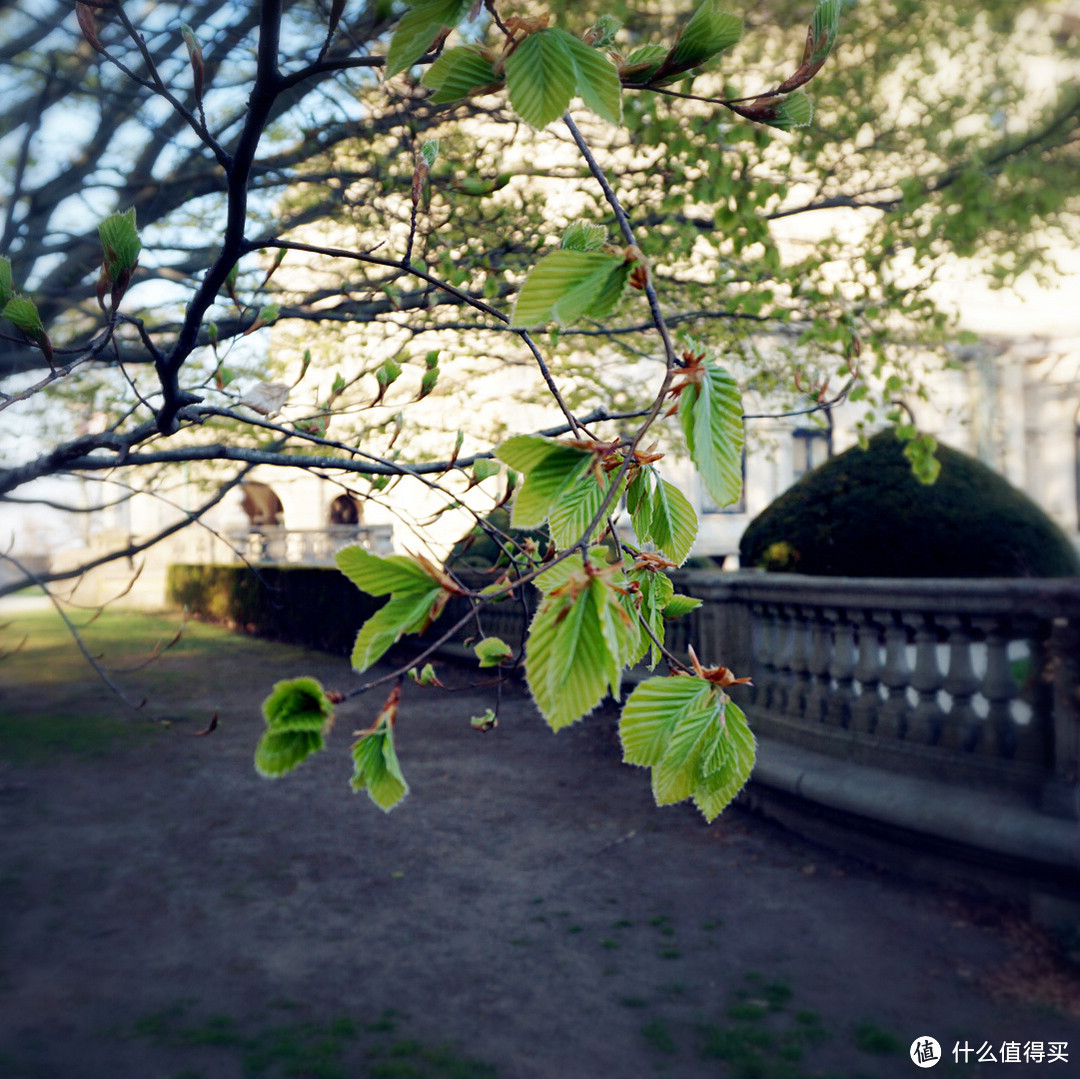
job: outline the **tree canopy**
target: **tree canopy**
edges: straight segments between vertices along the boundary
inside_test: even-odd
[[[537,705],[555,728],[587,714],[645,654],[681,675],[644,682],[622,711],[626,759],[651,768],[658,801],[693,798],[710,817],[734,794],[752,763],[752,739],[725,689],[736,676],[721,666],[683,665],[663,650],[663,616],[685,609],[663,572],[686,559],[697,529],[693,508],[655,465],[675,445],[689,456],[718,504],[737,499],[745,391],[796,395],[807,409],[827,407],[832,391],[885,403],[910,381],[909,346],[944,341],[950,327],[931,290],[944,259],[976,258],[1000,285],[1042,265],[1054,234],[1076,235],[1077,41],[1064,22],[1048,33],[1050,4],[757,0],[730,12],[718,3],[556,3],[515,9],[500,0],[169,2],[11,3],[2,10],[0,138],[9,188],[0,235],[0,411],[32,424],[36,436],[4,450],[0,500],[35,499],[34,480],[120,473],[137,489],[174,464],[205,464],[216,480],[181,524],[198,519],[256,464],[316,471],[365,483],[376,500],[406,476],[457,507],[467,491],[487,482],[488,505],[471,509],[481,527],[493,506],[511,504],[514,529],[548,526],[554,550],[515,546],[500,532],[508,575],[473,591],[422,556],[343,554],[342,571],[358,586],[390,600],[360,631],[353,665],[364,670],[403,634],[423,630],[453,595],[477,605],[535,582],[543,593],[523,662]],[[334,702],[317,684],[282,685],[268,700],[259,770],[278,775],[318,748]],[[431,402],[493,382],[526,370],[537,422],[521,429],[506,408],[491,429],[440,431]],[[390,805],[405,791],[392,743],[394,693],[357,747],[355,784]],[[615,556],[600,543],[623,497],[637,537]],[[498,666],[515,650],[494,644],[479,659]],[[104,557],[123,557],[162,538],[160,533]]]

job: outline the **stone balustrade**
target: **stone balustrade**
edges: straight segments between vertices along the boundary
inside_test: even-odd
[[[743,701],[756,733],[859,764],[986,791],[1011,793],[1049,815],[1073,819],[1080,816],[1078,773],[1080,745],[1080,582],[1017,580],[920,580],[822,578],[745,572],[727,575],[686,575],[680,586],[705,603],[678,627],[672,645],[679,650],[692,640],[703,661],[723,663],[755,682]]]
[[[226,537],[241,559],[252,564],[271,563],[275,564],[334,565],[334,554],[345,546],[357,543],[376,553],[387,554],[392,552],[392,525],[333,525],[321,528],[297,529],[280,526],[261,526],[257,529],[229,532]]]

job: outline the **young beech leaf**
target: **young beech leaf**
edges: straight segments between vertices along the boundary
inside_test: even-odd
[[[389,811],[409,793],[395,750],[394,739],[394,722],[400,697],[400,687],[394,687],[372,728],[362,733],[352,748],[354,770],[350,785],[355,793],[365,789],[372,801],[384,811]]]
[[[332,706],[321,685],[316,679],[309,677],[300,677],[276,683],[272,692],[263,703],[262,710],[268,728],[275,730],[298,730],[323,731],[333,716]]]
[[[339,570],[361,590],[375,596],[393,593],[430,589],[436,582],[433,577],[414,559],[399,555],[380,556],[370,553],[358,545],[351,545],[338,552],[335,557]]]
[[[741,398],[736,383],[730,374],[705,357],[700,380],[687,386],[679,399],[679,418],[689,454],[711,496],[722,507],[739,499],[742,486],[742,463],[743,429]]]
[[[470,0],[423,0],[411,8],[400,20],[391,40],[387,55],[385,77],[388,79],[408,68],[421,58],[442,30],[455,28],[470,6]]]
[[[806,61],[815,64],[825,60],[831,51],[838,33],[840,16],[845,0],[819,0],[813,14],[808,36]]]
[[[551,33],[563,35],[574,66],[576,92],[586,106],[599,116],[613,123],[620,123],[622,118],[621,85],[617,71],[604,54],[563,30],[555,29]]]
[[[372,595],[390,594],[390,600],[370,617],[358,631],[351,658],[353,666],[359,672],[376,662],[403,634],[421,632],[439,614],[450,594],[447,588],[451,583],[448,579],[440,580],[416,559],[399,555],[377,556],[354,544],[342,550],[335,557],[340,571],[360,589]]]
[[[558,548],[566,548],[579,541],[587,528],[599,512],[611,487],[612,479],[609,473],[603,472],[598,476],[591,466],[582,471],[576,472],[572,478],[560,491],[548,512],[548,520],[551,536]]]
[[[540,591],[546,595],[556,589],[565,586],[572,577],[581,575],[583,563],[580,554],[575,552],[555,563],[541,573],[534,582]],[[609,564],[609,551],[604,545],[595,545],[589,548],[589,564],[595,570],[601,570]]]
[[[638,485],[632,504],[628,491],[627,504],[635,532],[642,543],[651,543],[668,558],[680,565],[687,557],[697,536],[698,520],[693,507],[677,487],[653,474],[651,469],[642,469],[631,486]]]
[[[577,250],[561,248],[548,254],[531,270],[518,295],[511,316],[511,327],[522,329],[539,328],[553,320],[565,326],[584,316],[593,314],[593,307],[609,310],[614,305],[610,294],[617,288],[614,301],[618,300],[626,280],[620,273],[627,264],[623,257],[596,250]]]
[[[580,220],[574,222],[565,229],[560,244],[560,248],[578,251],[596,251],[603,247],[608,237],[607,229],[603,226]]]
[[[562,494],[589,471],[594,456],[590,453],[539,435],[520,435],[503,442],[496,450],[496,457],[526,477],[516,494],[510,522],[514,528],[537,528],[543,523]]]
[[[26,297],[15,295],[4,306],[2,313],[4,317],[29,337],[37,341],[46,334],[37,308],[33,301]]]
[[[511,103],[519,115],[533,127],[539,129],[559,118],[568,106],[576,88],[577,72],[573,54],[567,40],[574,41],[571,35],[554,27],[529,35],[509,57],[506,62],[507,87]]]
[[[114,213],[101,222],[98,229],[104,255],[104,265],[109,278],[113,282],[118,282],[125,273],[130,274],[136,266],[141,249],[141,243],[136,225],[135,208],[122,213]]]
[[[323,749],[325,744],[324,736],[320,732],[310,731],[288,731],[266,730],[257,744],[254,758],[256,771],[265,778],[278,778],[292,770],[313,754]]]
[[[740,40],[743,28],[741,18],[723,11],[716,0],[704,0],[683,27],[668,57],[662,65],[662,74],[676,75],[701,66]]]
[[[503,78],[495,73],[492,60],[480,46],[468,45],[445,50],[427,70],[421,80],[424,85],[435,91],[429,100],[433,104],[447,103],[461,99],[482,90],[486,91],[498,88],[502,84]]]
[[[735,796],[748,779],[755,760],[755,742],[741,710],[716,686],[701,678],[680,676],[652,678],[640,684],[629,697],[620,716],[620,732],[625,762],[651,768],[652,785],[657,804],[664,805],[691,798],[710,822]]]
[[[526,648],[526,678],[535,701],[546,721],[556,731],[591,712],[609,691],[618,696],[622,667],[636,645],[637,633],[611,584],[600,577],[591,577],[581,572],[544,597],[531,623]]]
[[[495,712],[490,707],[482,715],[472,716],[470,719],[470,724],[474,729],[486,732],[495,728],[499,725]]]
[[[359,672],[365,670],[375,662],[405,634],[422,632],[438,614],[448,595],[439,584],[424,591],[410,591],[395,595],[363,624],[357,634],[351,657],[352,667]]]
[[[663,612],[673,593],[673,584],[665,573],[652,569],[633,569],[627,573],[628,581],[637,585],[637,592],[622,596],[623,605],[633,617],[639,636],[638,646],[628,661],[630,665],[638,664],[648,651],[650,669],[654,668],[662,657],[657,642],[663,643],[665,630]]]
[[[626,86],[638,86],[646,84],[661,65],[670,50],[664,45],[644,45],[634,50],[625,60],[619,70],[620,81]]]
[[[0,257],[0,311],[11,300],[14,294],[14,289],[12,269],[10,259],[5,256]]]
[[[702,605],[702,600],[678,593],[674,593],[664,607],[662,612],[665,619],[672,619],[686,615]]]
[[[488,637],[474,645],[474,650],[479,660],[479,667],[484,668],[494,667],[513,656],[513,651],[505,642],[496,637]]]
[[[263,703],[263,714],[268,727],[258,742],[255,753],[255,769],[264,777],[277,778],[293,769],[325,745],[325,733],[333,719],[332,706],[320,683],[312,677],[302,677],[276,683],[272,692]]]

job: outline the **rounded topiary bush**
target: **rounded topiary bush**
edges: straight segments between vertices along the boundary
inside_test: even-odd
[[[740,543],[741,565],[819,575],[902,577],[1058,577],[1080,575],[1080,559],[1066,536],[1036,504],[1002,477],[972,457],[942,445],[936,451],[942,469],[935,484],[923,485],[914,477],[902,443],[890,430],[873,437],[866,448],[855,446],[811,472],[773,502],[749,525]]]
[[[496,540],[478,524],[454,544],[445,562],[446,567],[451,570],[469,569],[487,570],[506,562],[505,555]],[[485,518],[486,523],[521,546],[531,539],[542,552],[548,547],[549,539],[546,527],[538,530],[516,530],[510,528],[510,511],[504,507],[498,507]]]

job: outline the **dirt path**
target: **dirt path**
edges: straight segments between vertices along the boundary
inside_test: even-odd
[[[526,699],[511,692],[496,732],[471,731],[467,718],[489,703],[480,695],[407,689],[398,747],[413,794],[387,818],[349,790],[348,729],[365,718],[342,719],[327,751],[284,780],[269,783],[254,774],[250,757],[262,723],[254,703],[275,678],[321,670],[340,683],[342,661],[264,645],[172,662],[166,711],[189,718],[162,732],[95,756],[6,765],[0,773],[0,1076],[66,1079],[230,1079],[251,1076],[560,1079],[887,1077],[920,1074],[908,1057],[913,1038],[931,1034],[948,1057],[932,1074],[999,1075],[996,1063],[952,1064],[953,1044],[1002,1053],[1002,1043],[1068,1042],[1069,1063],[1011,1064],[1001,1075],[1067,1076],[1080,1070],[1080,1022],[1038,1002],[995,1001],[984,987],[1016,963],[1012,945],[985,911],[888,878],[808,845],[735,808],[710,827],[688,808],[655,809],[645,773],[619,764],[607,719],[551,736]],[[29,688],[8,686],[5,708],[26,715],[36,706]],[[210,737],[187,737],[215,708],[222,724]]]

